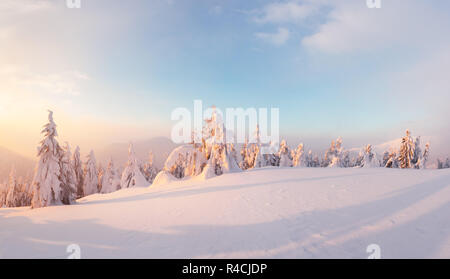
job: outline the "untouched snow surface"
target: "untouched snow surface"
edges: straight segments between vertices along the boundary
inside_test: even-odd
[[[371,244],[380,245],[382,258],[450,258],[450,170],[346,169],[327,169],[267,168],[238,173],[233,173],[203,181],[197,178],[144,188],[128,189],[109,194],[97,194],[78,200],[78,205],[50,207],[32,210],[28,208],[0,209],[0,258],[67,258],[66,249],[69,244],[80,245],[82,258],[368,258],[366,247]]]

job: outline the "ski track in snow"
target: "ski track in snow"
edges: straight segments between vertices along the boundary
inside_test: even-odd
[[[372,243],[380,245],[382,258],[450,258],[450,170],[355,169],[291,168],[264,168],[245,172],[228,174],[203,181],[196,178],[143,188],[126,189],[110,194],[97,194],[80,199],[76,205],[51,207],[32,210],[28,208],[0,209],[0,258],[66,258],[66,246],[73,243],[81,246],[81,258],[367,258],[366,247]]]

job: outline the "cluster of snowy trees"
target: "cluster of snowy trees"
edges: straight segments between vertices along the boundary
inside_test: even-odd
[[[32,196],[32,194],[29,181],[21,177],[17,178],[14,166],[11,170],[8,180],[0,184],[0,207],[8,207],[25,206],[30,205]]]
[[[63,204],[73,204],[78,198],[97,193],[109,193],[124,188],[139,186],[147,186],[151,184],[157,173],[157,169],[153,166],[151,154],[148,163],[141,164],[134,153],[132,145],[130,143],[128,161],[122,173],[116,166],[111,158],[107,167],[97,166],[95,155],[92,150],[88,156],[86,162],[82,163],[79,146],[72,155],[68,142],[62,147],[58,144],[56,125],[53,119],[53,112],[49,111],[48,122],[41,131],[44,137],[38,148],[38,161],[32,181],[17,179],[13,167],[8,182],[0,184],[0,207],[7,207],[30,206],[34,208]]]
[[[391,149],[380,156],[374,151],[373,146],[369,144],[355,154],[354,150],[344,150],[342,138],[333,141],[322,157],[310,151],[306,152],[303,142],[291,150],[285,140],[281,141],[276,152],[269,154],[264,154],[260,151],[263,149],[259,136],[259,127],[256,127],[256,134],[252,143],[247,142],[241,145],[239,154],[234,145],[226,142],[226,130],[217,114],[213,112],[211,119],[207,119],[203,133],[202,144],[197,144],[193,142],[189,145],[180,146],[171,153],[164,166],[164,171],[179,179],[186,177],[201,175],[206,178],[232,171],[239,171],[269,166],[284,167],[315,167],[346,168],[362,167],[367,168],[379,167],[394,168],[405,168],[425,169],[429,160],[430,146],[428,142],[422,150],[420,136],[413,139],[408,129],[405,135],[402,139],[399,150]]]
[[[184,145],[176,148],[168,157],[165,163],[163,171],[170,173],[177,178],[190,177],[200,175],[206,178],[226,173],[240,170],[237,161],[237,155],[233,144],[226,142],[226,129],[219,115],[214,111],[210,119],[207,119],[203,128],[201,143],[196,143],[193,136],[191,145]]]

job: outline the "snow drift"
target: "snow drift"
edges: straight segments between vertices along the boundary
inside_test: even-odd
[[[31,210],[27,208],[0,208],[0,258],[67,258],[66,247],[71,244],[80,245],[82,258],[368,258],[366,248],[371,244],[380,245],[382,258],[450,258],[450,170],[409,170],[377,168],[373,169],[309,168],[262,168],[244,172],[227,174],[204,181],[194,179],[174,181],[160,187],[131,188],[104,195],[97,194],[78,200],[77,205],[48,207]]]

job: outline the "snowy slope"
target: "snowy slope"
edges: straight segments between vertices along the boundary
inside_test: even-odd
[[[73,243],[80,245],[82,258],[308,258],[367,258],[366,247],[373,243],[381,246],[381,258],[450,258],[450,170],[348,169],[322,169],[269,168],[229,174],[203,181],[196,179],[143,188],[128,189],[105,195],[97,194],[79,200],[77,205],[46,208],[32,210],[28,208],[0,209],[0,258],[63,258],[67,256],[66,246]]]

